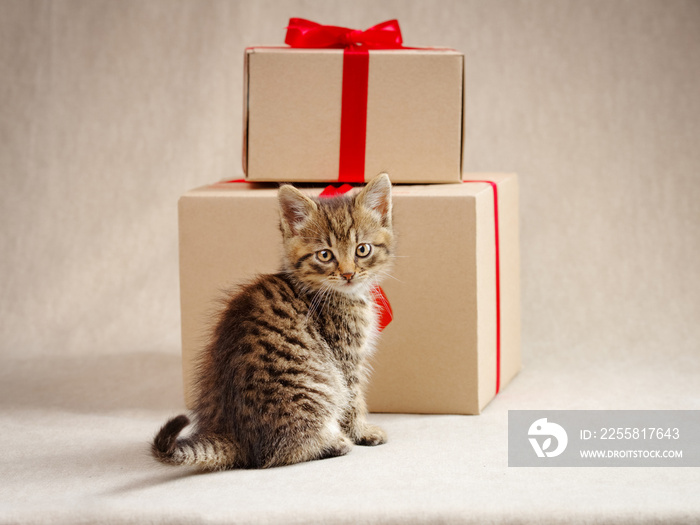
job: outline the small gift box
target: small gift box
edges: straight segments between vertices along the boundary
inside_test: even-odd
[[[468,175],[469,182],[439,185],[398,185],[393,188],[394,225],[399,241],[394,269],[382,285],[394,317],[379,337],[367,399],[371,412],[477,414],[519,372],[520,364],[519,246],[518,241],[518,188],[516,175]],[[220,183],[187,192],[179,201],[181,298],[184,387],[188,407],[193,399],[193,373],[197,357],[206,344],[226,290],[250,279],[257,274],[275,272],[279,270],[281,241],[279,235],[276,184]],[[303,190],[318,195],[322,188]]]
[[[291,48],[255,47],[247,49],[245,54],[244,135],[243,162],[246,179],[251,181],[362,182],[381,172],[391,172],[393,182],[418,183],[445,183],[461,181],[463,129],[463,54],[453,50],[403,48],[397,21],[390,21],[363,32],[291,19],[286,41]]]

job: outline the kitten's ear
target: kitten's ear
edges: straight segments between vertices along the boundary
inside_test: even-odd
[[[372,212],[374,212],[381,221],[383,225],[387,227],[391,225],[392,209],[391,184],[389,177],[387,173],[381,173],[367,184],[360,192],[357,196],[356,201],[364,207]]]
[[[296,234],[299,230],[309,218],[312,213],[318,209],[316,203],[297,189],[290,185],[284,185],[279,188],[278,196],[280,211],[282,228],[285,233]]]

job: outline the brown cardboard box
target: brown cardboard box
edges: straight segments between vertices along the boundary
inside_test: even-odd
[[[478,414],[497,392],[497,333],[496,254],[494,190],[487,182],[441,185],[398,185],[393,188],[394,222],[399,242],[393,277],[381,284],[393,308],[394,319],[379,338],[368,399],[370,410],[377,412]],[[191,405],[193,362],[207,341],[224,290],[257,274],[278,271],[281,241],[278,226],[276,185],[221,183],[187,192],[179,202],[183,368],[187,405]],[[516,175],[468,175],[464,178],[495,181],[498,195],[500,314],[500,386],[507,384],[520,368],[519,256],[518,235],[518,188]],[[304,190],[317,195],[323,187]]]
[[[333,182],[338,180],[343,66],[343,49],[250,48],[246,50],[244,112],[244,170],[249,181],[266,181]],[[391,173],[393,182],[410,183],[438,182],[447,183],[461,181],[463,97],[463,54],[456,51],[435,49],[405,50],[370,50],[365,159],[365,181],[384,171]]]

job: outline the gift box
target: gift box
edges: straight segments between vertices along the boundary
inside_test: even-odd
[[[453,50],[441,49],[370,49],[363,62],[345,49],[304,49],[255,47],[245,50],[243,168],[247,181],[362,182],[381,172],[391,173],[393,183],[454,183],[461,181],[463,134],[463,54]]]
[[[438,185],[396,185],[393,189],[394,226],[398,239],[397,257],[391,276],[381,284],[393,311],[393,319],[379,337],[367,399],[371,412],[477,414],[520,370],[519,254],[518,237],[518,188],[516,175],[491,174],[465,177],[476,182]],[[188,192],[179,201],[181,299],[184,385],[187,405],[191,406],[194,394],[192,384],[195,361],[207,342],[226,291],[260,273],[274,273],[280,268],[281,240],[279,235],[276,185],[240,182],[215,184]],[[318,195],[324,187],[304,188],[306,192]]]

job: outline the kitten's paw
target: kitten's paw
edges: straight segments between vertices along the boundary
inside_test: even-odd
[[[327,458],[341,456],[348,454],[352,450],[353,444],[347,437],[343,436],[338,438],[328,445],[324,451],[323,457]]]
[[[385,431],[379,427],[374,425],[366,424],[359,430],[354,437],[355,444],[363,446],[375,446],[383,444],[387,442],[387,435]]]

